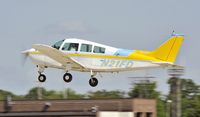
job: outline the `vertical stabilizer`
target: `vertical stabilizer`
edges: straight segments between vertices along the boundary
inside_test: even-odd
[[[150,52],[151,56],[152,56],[163,61],[170,62],[172,62],[173,63],[176,59],[178,53],[183,41],[184,37],[180,35],[175,35],[173,36],[163,44],[161,46],[154,50]]]

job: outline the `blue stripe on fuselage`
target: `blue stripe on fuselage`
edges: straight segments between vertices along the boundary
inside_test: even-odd
[[[120,49],[116,51],[114,55],[121,56],[127,56],[135,50],[122,49]]]

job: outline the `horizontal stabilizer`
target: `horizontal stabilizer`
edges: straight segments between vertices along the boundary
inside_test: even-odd
[[[170,67],[179,69],[183,69],[185,67],[183,66],[178,65],[170,63],[165,62],[167,63],[163,62],[153,62],[153,64],[157,64],[164,67]]]

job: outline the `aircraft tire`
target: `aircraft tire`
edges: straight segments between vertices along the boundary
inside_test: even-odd
[[[94,87],[98,85],[98,81],[97,78],[91,78],[89,81],[90,86]]]
[[[45,82],[46,80],[46,76],[44,74],[40,74],[38,77],[38,81],[41,82]]]
[[[63,80],[68,83],[69,82],[73,81],[72,80],[72,75],[69,73],[65,73],[63,76]]]

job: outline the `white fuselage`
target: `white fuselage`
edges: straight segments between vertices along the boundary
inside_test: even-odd
[[[160,67],[160,66],[151,62],[146,61],[142,61],[130,59],[126,57],[130,52],[135,51],[133,50],[125,50],[108,46],[88,41],[76,39],[66,39],[61,45],[59,49],[61,51],[67,54],[65,55],[68,56],[75,61],[79,62],[79,63],[87,68],[88,69],[82,69],[77,67],[72,64],[69,65],[69,66],[71,70],[87,72],[91,70],[98,72],[114,72],[125,71],[141,69],[148,68],[156,67]],[[34,64],[45,67],[49,67],[62,69],[66,69],[62,64],[51,58],[39,52],[34,49],[30,49],[29,56]],[[75,43],[75,42],[79,44],[80,45],[84,44],[88,44],[92,45],[92,51],[90,52],[82,52],[81,50],[81,46],[79,46],[77,51],[68,51],[62,50],[63,47],[65,43]],[[95,46],[105,48],[105,52],[103,53],[94,53],[94,50]]]

